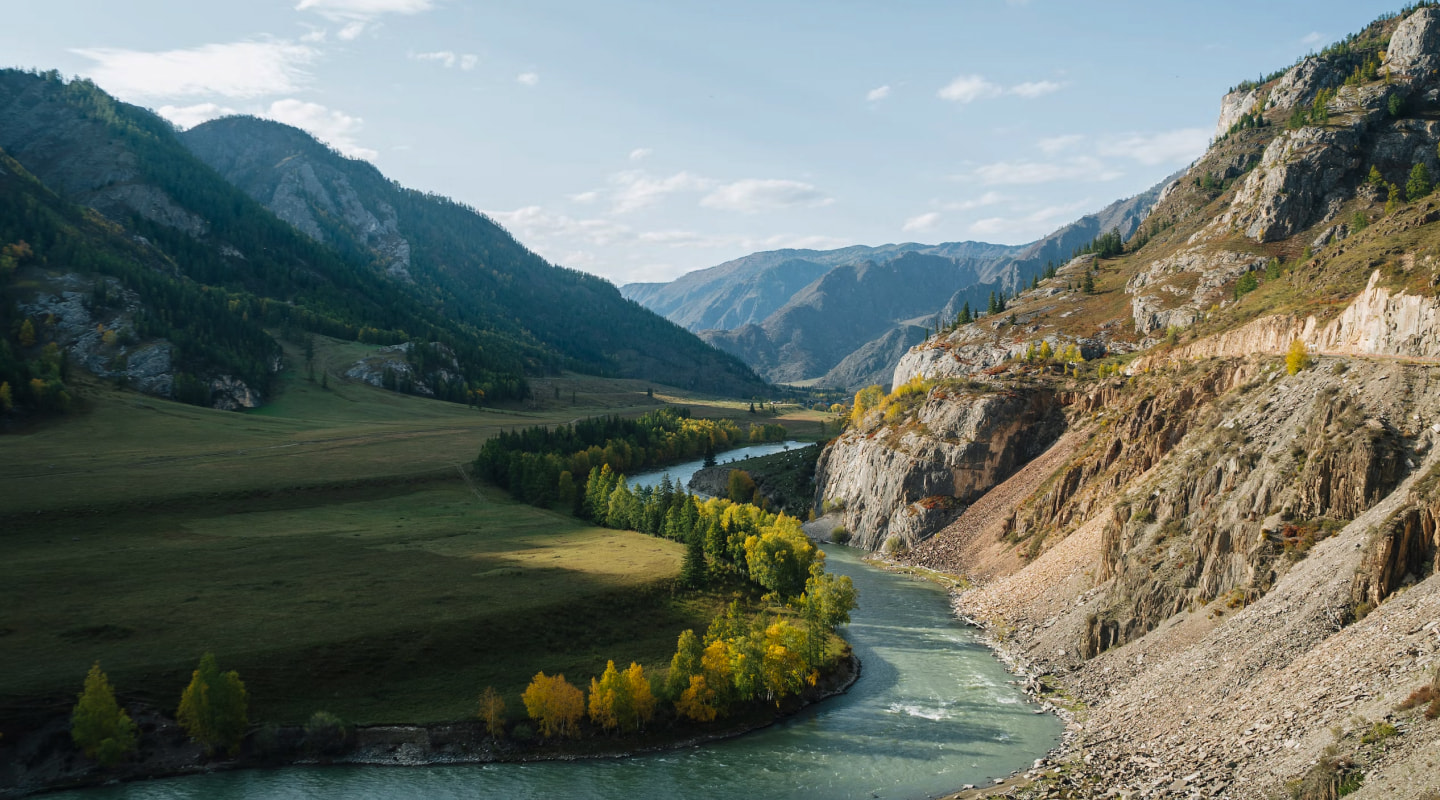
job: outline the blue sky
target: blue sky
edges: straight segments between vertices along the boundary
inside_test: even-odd
[[[297,125],[408,186],[448,195],[487,212],[550,260],[622,282],[661,280],[762,249],[967,240],[1022,244],[1110,201],[1142,191],[1200,155],[1212,134],[1221,96],[1234,83],[1286,65],[1401,4],[1352,0],[1165,2],[1018,0],[634,2],[411,0],[45,0],[9,8],[0,35],[0,63],[88,76],[119,98],[155,109],[183,127],[226,113],[254,113]]]

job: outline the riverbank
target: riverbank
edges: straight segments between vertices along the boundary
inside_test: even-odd
[[[429,725],[376,725],[356,727],[343,750],[323,757],[305,747],[305,730],[299,726],[266,726],[250,733],[235,759],[210,759],[173,721],[148,708],[129,708],[141,732],[139,757],[107,770],[80,755],[69,738],[68,718],[58,718],[34,736],[13,746],[13,772],[0,791],[0,800],[8,800],[56,791],[235,770],[330,765],[401,767],[610,759],[680,750],[737,737],[773,726],[812,706],[847,692],[861,676],[861,662],[847,646],[838,666],[800,694],[784,699],[773,708],[758,703],[744,713],[715,723],[678,725],[672,720],[649,732],[628,736],[599,735],[581,739],[527,744],[507,739],[498,742],[487,734],[481,722],[440,723]]]
[[[726,497],[729,489],[729,476],[732,470],[742,470],[750,475],[760,496],[764,498],[768,508],[802,519],[807,516],[813,501],[815,465],[823,448],[819,445],[810,445],[767,455],[747,458],[700,469],[689,479],[687,485],[690,490],[715,497]]]

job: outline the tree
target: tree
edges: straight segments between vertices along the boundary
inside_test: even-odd
[[[680,584],[686,588],[695,589],[705,585],[707,572],[702,537],[699,531],[692,531],[686,537],[686,551],[682,564],[680,576]]]
[[[821,564],[816,563],[811,565],[804,593],[796,603],[806,624],[806,660],[812,666],[818,665],[823,659],[824,647],[828,634],[841,624],[847,624],[850,620],[850,613],[856,606],[856,592],[849,576],[837,576],[827,573]]]
[[[1299,339],[1294,339],[1291,344],[1287,353],[1286,360],[1287,373],[1293,375],[1309,367],[1311,363],[1311,358],[1304,342]]]
[[[634,707],[629,685],[616,668],[612,659],[599,679],[592,678],[590,687],[588,709],[591,720],[609,732],[618,729],[630,730],[634,728]]]
[[[1430,194],[1433,188],[1430,175],[1424,163],[1416,163],[1411,170],[1406,186],[1406,196],[1412,202]]]
[[[1382,189],[1386,187],[1386,182],[1376,166],[1372,165],[1367,177],[1367,183],[1371,186],[1377,189]]]
[[[0,382],[0,413],[7,412],[13,408],[13,393],[9,382]]]
[[[1391,117],[1399,117],[1404,113],[1405,102],[1398,92],[1390,96],[1387,102],[1387,108],[1388,112]]]
[[[814,545],[802,531],[799,520],[781,514],[771,526],[761,529],[760,534],[747,537],[744,544],[747,568],[751,578],[765,588],[784,597],[796,596],[802,592],[812,564],[819,559]]]
[[[635,721],[637,728],[642,728],[653,719],[656,705],[656,701],[651,682],[645,675],[642,667],[633,661],[622,677],[628,689]]]
[[[119,706],[107,677],[97,661],[91,668],[84,682],[84,687],[72,712],[71,727],[72,738],[86,756],[95,759],[104,766],[112,766],[136,749],[137,736],[135,724],[125,710]]]
[[[539,724],[542,737],[551,738],[559,735],[578,736],[578,725],[585,712],[585,699],[581,690],[568,683],[563,674],[548,677],[541,670],[534,678],[522,696],[528,715]]]
[[[205,746],[207,754],[223,748],[233,755],[238,753],[240,743],[248,724],[248,699],[244,685],[235,671],[221,672],[212,653],[206,652],[202,658],[182,696],[177,715],[180,724],[192,738]]]
[[[690,678],[701,672],[704,647],[692,629],[688,629],[681,633],[678,639],[676,652],[672,658],[665,688],[668,697],[677,698],[690,684]]]
[[[505,720],[506,704],[498,692],[492,687],[487,686],[480,696],[478,716],[485,723],[487,731],[492,738],[499,739],[505,735]]]
[[[716,692],[708,686],[706,679],[703,675],[694,675],[689,678],[689,683],[686,689],[682,691],[675,703],[677,714],[699,722],[709,722],[716,718],[718,711],[716,704]]]
[[[1387,200],[1384,208],[1384,212],[1387,216],[1393,213],[1397,209],[1398,204],[1404,200],[1400,195],[1400,190],[1398,186],[1392,182],[1387,185]]]
[[[1235,298],[1238,299],[1258,288],[1259,284],[1254,272],[1245,272],[1237,282],[1234,291]]]
[[[1082,283],[1082,291],[1086,294],[1094,294],[1095,290],[1094,276],[1092,271],[1087,270]]]
[[[973,322],[973,315],[967,299],[964,303],[957,319],[957,324],[961,325]]]
[[[757,487],[755,482],[748,472],[741,470],[731,470],[728,477],[727,488],[727,496],[734,503],[752,503],[755,498]]]
[[[34,326],[31,320],[27,318],[22,323],[19,332],[18,340],[22,347],[31,347],[35,345],[36,341],[36,334]]]

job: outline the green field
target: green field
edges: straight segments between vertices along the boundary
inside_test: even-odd
[[[257,721],[295,722],[322,708],[357,722],[452,720],[471,716],[478,691],[493,683],[519,709],[518,694],[534,671],[563,672],[579,683],[602,670],[606,659],[666,666],[680,630],[703,625],[728,596],[675,594],[670,587],[681,563],[682,546],[640,534],[593,528],[571,517],[515,503],[497,489],[473,485],[462,472],[486,437],[500,430],[605,413],[638,413],[668,401],[683,401],[699,414],[749,420],[748,403],[710,401],[635,382],[567,375],[536,381],[536,401],[521,408],[478,410],[389,392],[339,378],[356,345],[326,342],[316,358],[329,372],[326,389],[289,370],[273,403],[247,413],[213,411],[159,400],[95,384],[84,385],[85,408],[77,414],[0,438],[0,541],[0,726],[13,727],[68,708],[91,662],[100,660],[123,696],[172,710],[199,654],[211,649],[248,684]],[[818,414],[795,412],[779,418],[800,435],[819,433]]]

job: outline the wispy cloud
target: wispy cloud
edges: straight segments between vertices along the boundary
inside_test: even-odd
[[[378,157],[378,152],[373,149],[361,146],[355,138],[363,124],[363,120],[317,103],[288,98],[273,102],[261,115],[265,117],[303,129],[347,156],[373,161]]]
[[[309,77],[304,68],[317,57],[317,52],[309,46],[282,41],[245,41],[241,42],[207,44],[196,48],[151,52],[111,48],[76,49],[71,51],[96,63],[86,74],[109,91],[127,100],[168,99],[209,95],[245,99],[296,92],[306,84]]]
[[[945,203],[939,205],[944,211],[968,211],[999,204],[1005,200],[1005,196],[994,191],[984,193],[980,197],[962,201]]]
[[[905,221],[902,227],[903,232],[921,232],[933,229],[940,220],[942,216],[937,212],[928,212],[910,218]]]
[[[295,8],[301,11],[312,11],[328,18],[339,20],[368,20],[387,14],[412,14],[430,10],[434,4],[432,0],[299,0]]]
[[[540,78],[539,74],[535,72],[524,72],[516,76],[516,81],[523,85],[532,87],[538,85]]]
[[[652,148],[641,147],[633,149],[630,153],[628,157],[630,161],[635,162],[641,161],[649,157],[653,152]]]
[[[413,60],[438,63],[449,69],[457,66],[461,69],[467,71],[472,70],[478,63],[478,56],[471,54],[465,54],[447,50],[422,53],[414,53],[410,56]]]
[[[746,179],[720,186],[701,200],[701,205],[710,208],[748,213],[753,213],[791,208],[824,206],[834,202],[813,185],[798,181],[782,179]]]
[[[1048,233],[1060,225],[1073,219],[1090,207],[1089,200],[1074,203],[1050,205],[1011,217],[995,216],[978,220],[970,225],[968,233],[983,240],[1015,243],[1032,240]]]
[[[600,193],[594,190],[586,191],[566,196],[572,202],[579,204],[591,204],[595,202],[599,199]]]
[[[1056,82],[1043,80],[1037,81],[1020,83],[1010,88],[1009,93],[1028,99],[1033,99],[1059,91],[1064,86]]]
[[[610,180],[615,189],[612,196],[614,213],[624,214],[654,205],[666,196],[681,192],[692,192],[703,191],[714,185],[713,181],[685,171],[662,177],[655,177],[643,171],[633,170],[614,174]]]
[[[1121,177],[1123,173],[1108,166],[1101,160],[1092,156],[1082,156],[1062,161],[1015,161],[997,162],[981,166],[975,169],[971,178],[985,185],[1031,185],[1065,181],[1107,181]]]
[[[1077,134],[1067,134],[1041,139],[1038,143],[1039,149],[1047,155],[1054,155],[1074,148],[1085,141],[1087,137]]]
[[[1188,128],[1153,133],[1129,134],[1101,141],[1096,148],[1101,156],[1130,158],[1148,166],[1187,163],[1205,152],[1209,142],[1210,132],[1197,128]]]
[[[157,109],[157,113],[181,129],[188,129],[210,120],[241,113],[239,110],[214,103],[202,103],[186,106],[163,105]]]
[[[877,102],[887,98],[892,94],[892,89],[890,85],[883,85],[869,91],[866,95],[867,102]]]
[[[343,41],[352,41],[359,38],[367,29],[369,22],[362,20],[355,20],[345,24],[336,34],[337,38]]]
[[[990,81],[979,75],[962,75],[957,77],[937,92],[937,96],[944,100],[966,104],[979,100],[1001,96],[1004,92],[1003,87]]]
[[[1304,45],[1313,47],[1322,43],[1326,40],[1326,37],[1322,34],[1318,32],[1312,32],[1301,38],[1300,43]]]

